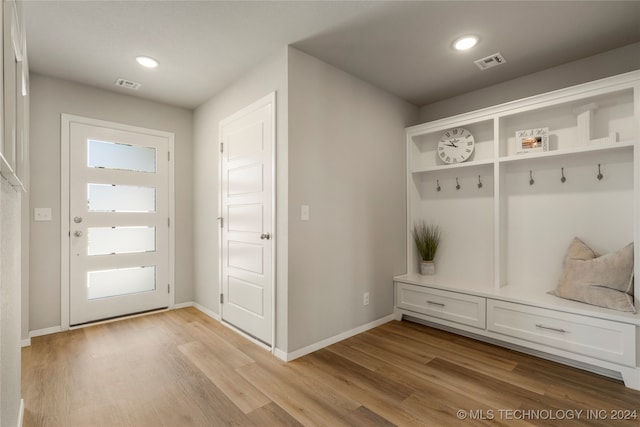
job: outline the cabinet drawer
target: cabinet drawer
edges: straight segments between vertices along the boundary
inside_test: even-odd
[[[487,299],[487,330],[536,343],[600,359],[630,366],[635,366],[636,359],[635,336],[635,326],[617,322],[512,303]]]
[[[484,329],[486,324],[486,315],[485,298],[465,294],[418,286],[397,282],[396,293],[396,301],[397,307],[419,313],[459,323]]]

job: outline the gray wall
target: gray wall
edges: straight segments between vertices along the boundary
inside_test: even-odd
[[[30,74],[31,92],[31,116],[30,135],[31,179],[30,208],[52,207],[53,220],[49,222],[34,222],[31,214],[29,331],[60,326],[60,246],[61,242],[60,217],[60,118],[62,113],[71,114],[171,132],[175,133],[175,199],[176,213],[175,224],[176,246],[175,290],[176,303],[193,301],[193,207],[192,174],[193,154],[192,149],[193,111],[145,100],[36,74]]]
[[[194,116],[194,165],[195,259],[195,302],[219,314],[218,225],[218,127],[221,120],[272,91],[277,91],[277,276],[276,347],[284,352],[291,352],[388,315],[393,308],[392,275],[404,272],[405,264],[404,228],[406,220],[404,127],[415,123],[418,116],[417,108],[293,48],[288,48],[274,55],[250,73],[197,109]],[[302,223],[300,219],[300,204],[311,205],[311,221]],[[371,303],[367,308],[362,305],[363,291],[370,291]]]
[[[406,241],[405,127],[417,123],[418,108],[296,49],[289,48],[289,341],[288,350],[293,351],[392,314],[393,304],[392,276],[406,271]],[[303,204],[310,206],[310,221],[300,221],[300,209]],[[370,306],[363,306],[363,292],[370,292]]]
[[[15,191],[8,182],[0,177],[0,317],[0,426],[15,426],[18,419],[21,395],[21,354],[20,349],[21,329],[21,206],[22,194]]]
[[[195,302],[219,314],[218,227],[218,125],[221,120],[273,90],[277,91],[277,273],[276,348],[286,352],[291,352],[388,315],[393,309],[392,276],[404,272],[405,260],[404,224],[406,220],[404,127],[415,123],[418,116],[417,108],[293,48],[289,48],[274,56],[224,91],[197,109],[195,113],[194,181],[195,221]],[[300,204],[311,206],[311,222],[300,222]],[[362,294],[370,291],[371,303],[367,308],[362,305]]]
[[[505,82],[421,107],[421,121],[425,122],[483,108],[510,101],[599,79],[635,70],[640,69],[640,43],[636,43],[609,51],[590,57],[575,61]]]
[[[219,185],[218,173],[219,167],[219,122],[228,116],[270,93],[276,91],[276,123],[277,229],[276,239],[277,245],[277,301],[276,320],[277,318],[276,346],[281,349],[286,349],[286,317],[287,273],[286,269],[287,251],[287,121],[287,50],[282,49],[246,75],[204,104],[196,109],[194,117],[194,227],[197,232],[194,237],[195,271],[194,301],[215,313],[220,314],[220,310],[218,296],[220,292],[219,284],[218,217],[219,201],[218,197]]]

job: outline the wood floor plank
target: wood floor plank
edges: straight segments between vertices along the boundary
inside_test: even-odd
[[[347,424],[356,427],[394,427],[395,425],[379,415],[364,406],[360,406],[343,419]]]
[[[291,380],[288,375],[283,378],[278,372],[258,365],[259,364],[251,364],[238,369],[239,373],[254,384],[266,395],[300,422],[305,425],[330,426],[344,425],[341,419],[360,404],[349,399],[343,400],[329,390],[319,390],[310,383],[302,384]]]
[[[472,426],[476,425],[517,426],[639,426],[640,392],[626,388],[618,381],[417,324],[394,321],[288,363],[279,360],[263,348],[193,308],[186,308],[31,339],[33,345],[23,349],[22,372],[25,407],[24,427],[57,427],[324,426]],[[512,415],[515,410],[538,415],[547,411],[604,411],[608,416],[615,411],[637,411],[636,419],[614,422],[610,419],[585,418],[564,420],[499,416],[501,411]],[[457,410],[465,410],[468,418],[460,419]],[[482,418],[493,410],[494,419]]]
[[[404,426],[423,426],[423,422],[402,410],[398,406],[403,396],[412,393],[416,389],[404,388],[404,394],[399,397],[397,395],[388,393],[388,389],[383,386],[373,387],[349,375],[348,365],[332,369],[335,359],[324,357],[318,357],[320,352],[315,353],[295,361],[297,369],[315,371],[320,375],[324,374],[324,381],[336,389],[341,390],[354,398],[368,408],[392,423]],[[388,379],[382,380],[391,383]],[[324,352],[331,354],[328,350]]]
[[[397,329],[394,324],[387,324],[389,330],[395,331],[388,335],[385,330],[380,338],[383,340],[382,344],[386,344],[395,348],[402,348],[405,352],[409,349],[430,355],[430,357],[444,359],[459,365],[521,387],[536,393],[543,394],[549,386],[549,382],[542,380],[539,376],[525,375],[520,371],[516,371],[517,364],[512,358],[512,353],[501,348],[502,357],[485,353],[481,350],[471,349],[466,343],[472,340],[464,341],[462,345],[448,343],[444,340],[439,338],[429,340],[427,344],[423,341],[423,337],[416,336],[409,330]],[[483,343],[483,349],[491,348],[490,344]]]
[[[296,427],[304,426],[294,418],[287,412],[275,403],[272,402],[255,410],[248,414],[249,419],[252,420],[255,425],[262,426]]]
[[[198,321],[187,324],[184,328],[195,340],[207,347],[207,351],[216,356],[220,361],[224,361],[230,369],[234,369],[248,364],[255,363],[253,359],[237,348],[224,340],[217,339],[217,335]]]
[[[427,426],[488,426],[505,425],[495,419],[495,413],[493,408],[472,399],[465,399],[461,401],[460,396],[455,393],[443,388],[433,388],[426,391],[422,391],[413,394],[402,403],[401,407],[406,411],[422,418]],[[464,411],[464,417],[460,416],[458,411]],[[528,424],[521,424],[524,427]]]
[[[196,366],[241,410],[246,414],[271,402],[267,397],[254,386],[248,382],[231,367],[226,363],[219,359],[217,355],[209,351],[207,347],[200,342],[196,341],[178,346],[179,350]]]
[[[351,346],[344,343],[344,342],[340,342],[325,348],[329,351],[352,362],[372,371],[376,371],[380,367],[385,365],[385,363],[379,359],[375,358],[355,349]]]
[[[438,358],[428,363],[433,375],[437,375],[441,384],[452,390],[456,390],[470,398],[474,398],[487,405],[494,408],[517,408],[521,403],[523,395],[535,394],[483,374],[467,369],[443,359]]]
[[[425,332],[419,331],[417,335],[412,329],[406,329],[393,322],[391,322],[383,327],[377,334],[380,338],[389,340],[410,348],[416,349],[416,346],[434,357],[442,358],[445,354],[448,360],[456,360],[459,364],[464,364],[470,361],[479,366],[493,367],[507,371],[511,371],[517,366],[517,362],[505,357],[505,353],[503,351],[500,356],[496,356],[485,351],[478,351],[468,345],[466,340],[461,345],[459,342],[450,340],[450,336],[441,337],[433,335],[428,335],[428,339],[424,338]],[[487,344],[482,347],[487,349]]]

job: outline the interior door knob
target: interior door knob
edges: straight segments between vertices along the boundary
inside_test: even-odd
[[[73,218],[75,219],[73,219],[75,223],[80,223],[84,220],[82,219],[84,218],[77,216],[75,217]]]
[[[74,233],[74,236],[79,237],[81,237],[83,235],[82,231],[78,230],[77,229]]]
[[[260,239],[263,240],[269,240],[271,237],[270,233],[263,233],[262,235],[261,233]]]

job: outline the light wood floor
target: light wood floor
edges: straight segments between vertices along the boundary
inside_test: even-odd
[[[611,419],[614,415],[632,416],[634,410],[640,412],[640,393],[606,378],[408,322],[392,322],[287,364],[193,308],[188,308],[36,338],[23,351],[23,395],[26,408],[24,426],[98,427],[103,426],[293,426],[386,426],[390,425],[461,426],[488,425],[639,426],[639,420],[616,421]],[[467,419],[461,420],[456,413],[464,409]]]

